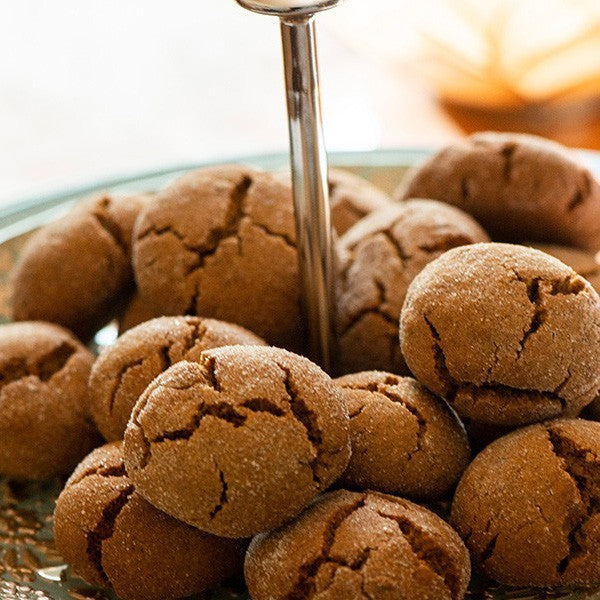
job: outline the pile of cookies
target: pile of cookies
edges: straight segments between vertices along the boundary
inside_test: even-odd
[[[187,174],[156,194],[124,198],[106,195],[82,202],[69,215],[34,234],[13,274],[15,323],[0,327],[0,474],[17,480],[70,476],[56,503],[54,529],[57,548],[75,572],[94,585],[112,587],[124,600],[166,600],[204,592],[242,573],[253,600],[463,599],[473,571],[510,586],[600,585],[600,423],[594,422],[600,405],[600,298],[594,288],[600,278],[600,185],[556,144],[519,135],[479,134],[440,151],[408,176],[392,199],[353,175],[333,170],[330,183],[335,227],[338,231],[338,344],[335,379],[302,355],[306,347],[289,176],[237,166],[212,167]],[[109,320],[118,320],[121,336],[95,358],[83,345]]]

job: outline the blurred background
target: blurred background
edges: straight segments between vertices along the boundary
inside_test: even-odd
[[[250,14],[230,0],[143,0],[105,0],[101,2],[23,0],[0,3],[0,204],[71,184],[172,165],[288,149],[278,26],[276,19]],[[577,147],[600,148],[600,4],[599,0],[348,0],[341,7],[318,17],[326,137],[330,150],[368,150],[385,147],[438,145],[480,128],[535,132]]]

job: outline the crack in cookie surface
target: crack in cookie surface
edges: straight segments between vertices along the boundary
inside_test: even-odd
[[[94,529],[86,534],[86,539],[87,543],[86,550],[90,563],[94,566],[102,580],[109,584],[110,580],[103,567],[102,562],[102,543],[113,535],[117,517],[126,505],[130,497],[135,492],[135,487],[131,485],[119,491],[119,494],[110,502],[104,507],[100,520]]]
[[[449,567],[451,561],[448,555],[436,541],[425,531],[416,526],[408,517],[404,516],[390,514],[381,510],[377,510],[377,514],[384,518],[392,521],[396,523],[402,534],[410,546],[414,555],[428,567],[432,572],[443,580],[445,587],[449,590],[451,598],[458,600],[460,593],[460,583],[458,577]],[[396,503],[401,505],[401,501]]]
[[[67,341],[63,341],[41,356],[36,361],[32,362],[21,356],[10,358],[0,366],[0,394],[2,391],[3,387],[29,376],[34,376],[42,382],[47,382],[55,375],[59,373],[66,366],[70,359],[77,351],[75,345]]]
[[[327,522],[319,555],[309,562],[301,565],[298,580],[290,592],[285,596],[285,600],[306,600],[312,597],[316,590],[316,578],[319,570],[330,558],[330,553],[334,543],[336,532],[346,519],[350,517],[356,511],[366,505],[367,494],[362,494],[353,502],[335,512],[331,518]]]
[[[589,550],[585,533],[585,529],[590,520],[600,513],[600,459],[589,450],[578,447],[574,442],[559,432],[557,428],[550,426],[546,430],[554,453],[559,460],[563,469],[571,479],[576,487],[582,506],[579,516],[565,522],[565,527],[570,529],[566,532],[569,548],[568,554],[557,564],[557,572],[561,576],[565,573],[573,561],[586,555]]]
[[[228,501],[228,485],[227,481],[225,477],[224,471],[219,468],[218,465],[215,465],[217,469],[220,483],[221,485],[221,491],[218,503],[214,507],[210,514],[210,519],[214,519],[220,511],[221,512]]]
[[[99,227],[107,233],[110,238],[125,257],[129,257],[130,253],[128,245],[123,238],[123,233],[120,226],[113,218],[108,211],[110,204],[110,199],[106,199],[109,203],[101,204],[99,209],[93,211],[92,214]]]
[[[121,366],[115,374],[111,385],[107,395],[108,399],[108,414],[112,415],[117,395],[122,385],[123,380],[129,371],[134,368],[143,364],[145,358],[141,358]]]
[[[297,421],[301,423],[305,430],[307,437],[315,452],[315,457],[309,464],[313,475],[313,479],[319,489],[321,488],[321,480],[319,472],[323,458],[324,451],[323,446],[323,435],[317,421],[317,415],[308,406],[298,393],[292,381],[291,373],[290,369],[279,363],[277,364],[284,376],[284,384],[291,410]]]
[[[418,427],[415,446],[413,450],[407,453],[407,460],[411,460],[415,454],[421,451],[423,440],[427,433],[427,420],[418,408],[404,398],[400,392],[390,390],[389,387],[397,385],[402,379],[391,375],[386,377],[383,381],[372,382],[361,384],[342,385],[343,388],[354,390],[367,391],[381,395],[387,400],[400,405],[413,416],[417,423]],[[356,417],[363,412],[368,403],[364,403],[352,414],[349,415],[351,419]]]
[[[463,405],[463,409],[476,406],[488,393],[495,393],[506,398],[532,405],[546,404],[546,409],[543,418],[549,418],[560,415],[566,407],[566,399],[560,395],[571,376],[570,372],[558,386],[551,390],[539,390],[528,388],[519,388],[488,379],[494,367],[498,365],[498,346],[496,345],[494,355],[494,362],[488,370],[485,383],[477,384],[471,382],[459,381],[452,376],[448,368],[440,334],[428,316],[424,315],[424,320],[430,332],[432,340],[432,351],[434,359],[435,372],[442,387],[442,395],[453,406]]]
[[[102,477],[126,477],[127,474],[124,462],[121,460],[119,464],[111,465],[106,465],[102,464],[91,467],[79,475],[77,478],[69,480],[68,485],[70,487],[78,484],[89,477],[94,475]]]

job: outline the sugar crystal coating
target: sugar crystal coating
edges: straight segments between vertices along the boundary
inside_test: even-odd
[[[245,537],[280,525],[300,512],[316,495],[334,482],[346,467],[350,454],[347,411],[340,390],[323,371],[307,359],[281,349],[256,346],[232,346],[204,352],[196,363],[183,361],[174,365],[151,383],[137,403],[125,435],[125,456],[128,472],[143,496],[162,510],[190,524],[215,534],[230,537]]]
[[[413,600],[460,600],[464,598],[470,575],[470,563],[468,553],[456,532],[439,517],[422,507],[397,497],[371,492],[362,493],[341,490],[323,495],[293,522],[274,531],[256,537],[250,545],[245,564],[246,581],[253,600],[347,600],[409,598]]]
[[[452,508],[451,521],[470,549],[474,563],[481,567],[489,576],[501,582],[513,585],[550,586],[572,584],[587,585],[600,582],[600,424],[578,419],[552,421],[519,430],[497,440],[480,453],[467,469],[457,489]]]
[[[422,499],[442,496],[455,485],[469,462],[470,452],[465,429],[456,414],[443,399],[436,397],[413,379],[380,372],[364,372],[339,378],[334,381],[342,387],[349,412],[352,454],[348,467],[342,479],[347,486],[374,490]]]
[[[189,316],[179,317],[162,317],[141,324],[118,338],[115,344],[105,349],[94,364],[90,377],[89,386],[92,413],[99,430],[108,441],[122,439],[133,408],[139,397],[153,379],[173,364],[182,360],[195,361],[203,350],[222,346],[242,344],[249,345],[265,345],[264,341],[239,326],[215,320]]]
[[[398,343],[398,320],[408,287],[413,278],[429,263],[445,251],[453,247],[489,240],[488,236],[472,218],[458,209],[431,200],[412,200],[401,204],[394,204],[373,213],[354,226],[339,241],[341,268],[338,284],[338,329],[339,345],[338,372],[345,373],[374,369],[408,374]]]
[[[514,426],[560,416],[574,416],[593,400],[600,385],[600,299],[589,283],[560,261],[534,249],[508,244],[478,244],[451,250],[427,266],[414,280],[409,289],[401,316],[400,335],[403,354],[415,377],[435,393],[444,396],[461,416],[492,424]]]
[[[54,526],[57,549],[80,576],[95,585],[112,587],[123,600],[169,600],[202,592],[216,586],[224,579],[240,572],[245,546],[243,541],[223,539],[207,534],[176,520],[155,508],[140,496],[129,478],[124,464],[120,442],[114,442],[97,449],[82,461],[69,479],[56,504]]]
[[[592,250],[600,250],[600,186],[590,171],[577,163],[564,146],[536,136],[486,132],[475,134],[440,150],[409,175],[395,195],[402,199],[417,197],[433,198],[454,205],[472,215],[488,232],[494,240],[518,243],[530,241],[569,245]]]
[[[87,381],[94,358],[92,354],[68,331],[57,325],[41,322],[20,322],[0,326],[0,474],[15,479],[46,479],[69,473],[82,458],[101,441],[89,415]]]

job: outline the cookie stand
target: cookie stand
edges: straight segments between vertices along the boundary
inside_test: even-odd
[[[304,309],[309,336],[310,357],[327,371],[331,371],[334,321],[334,268],[331,221],[327,176],[327,158],[322,127],[314,17],[317,12],[336,6],[342,0],[236,0],[240,5],[254,12],[280,17],[285,73],[293,191],[300,272],[303,289]]]

